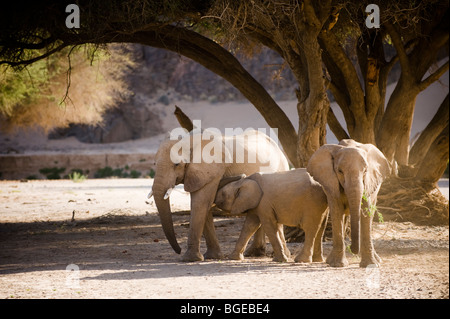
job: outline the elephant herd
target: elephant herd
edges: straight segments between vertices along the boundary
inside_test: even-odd
[[[290,256],[284,237],[283,225],[301,227],[305,232],[305,242],[302,250],[295,258],[295,262],[323,262],[322,239],[329,212],[332,224],[333,248],[325,261],[332,267],[344,267],[348,265],[345,253],[345,216],[350,214],[351,238],[351,252],[361,255],[360,266],[379,265],[380,259],[373,247],[371,231],[373,215],[371,208],[375,203],[382,182],[390,173],[390,165],[382,153],[373,144],[362,144],[350,139],[342,140],[337,145],[325,144],[312,155],[306,168],[289,170],[289,164],[281,149],[269,136],[260,132],[247,130],[241,135],[228,136],[224,135],[214,136],[214,144],[201,132],[191,132],[173,139],[167,139],[161,143],[155,158],[156,171],[152,190],[149,195],[154,197],[165,235],[175,252],[180,253],[181,249],[176,239],[170,206],[170,194],[175,185],[182,184],[191,197],[191,210],[187,248],[181,260],[189,262],[224,258],[214,228],[212,213],[209,211],[213,204],[222,209],[234,213],[245,213],[246,217],[242,230],[234,250],[227,258],[242,260],[249,239],[254,235],[254,239],[245,256],[260,256],[265,254],[265,237],[266,233],[273,248],[275,261],[287,261]],[[203,234],[208,249],[203,256],[200,252],[200,241]]]

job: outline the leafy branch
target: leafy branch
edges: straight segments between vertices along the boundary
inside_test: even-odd
[[[365,189],[362,196],[362,200],[361,204],[362,208],[362,212],[366,214],[370,217],[374,217],[376,213],[379,221],[379,222],[383,223],[384,221],[382,214],[378,211],[378,209],[376,205],[370,203],[370,198]]]

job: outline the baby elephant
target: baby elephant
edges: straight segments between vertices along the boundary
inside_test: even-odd
[[[285,242],[282,225],[293,226],[300,226],[305,232],[305,241],[303,249],[295,258],[295,262],[322,262],[322,237],[324,232],[328,210],[327,198],[320,184],[311,177],[303,168],[289,171],[264,174],[256,173],[248,177],[243,176],[234,178],[235,181],[230,182],[221,188],[227,181],[223,180],[216,195],[215,202],[218,207],[226,211],[237,214],[247,211],[247,216],[242,230],[234,251],[228,258],[242,260],[244,250],[250,238],[261,225],[268,236],[274,251],[274,261],[287,261],[290,254]]]

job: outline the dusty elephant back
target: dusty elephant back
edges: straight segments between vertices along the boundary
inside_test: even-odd
[[[232,176],[242,174],[250,175],[259,172],[279,172],[289,170],[289,165],[286,157],[283,152],[273,139],[261,132],[254,130],[248,130],[243,134],[232,136],[224,136],[224,144],[226,149],[232,156],[232,163],[229,163],[225,172],[224,177]],[[240,153],[242,149],[244,153]],[[258,147],[255,149],[254,145]]]
[[[327,207],[327,199],[320,184],[313,180],[304,168],[294,170],[269,174],[255,174],[250,178],[257,178],[264,193],[264,201],[271,201],[263,204],[273,207],[277,216],[278,222],[289,226],[296,226],[300,225],[304,214],[321,214]]]

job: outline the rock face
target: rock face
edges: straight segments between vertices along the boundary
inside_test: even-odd
[[[48,135],[50,139],[66,138],[74,135],[79,141],[87,143],[112,143],[153,136],[162,133],[162,128],[159,116],[147,107],[131,103],[122,105],[115,109],[107,112],[104,116],[104,122],[96,126],[88,125],[71,125],[67,128],[56,129]]]
[[[79,140],[86,143],[111,143],[153,136],[162,133],[161,117],[166,116],[167,108],[154,106],[158,104],[162,106],[171,107],[171,113],[175,103],[180,100],[195,101],[206,100],[212,104],[222,102],[237,100],[245,100],[241,93],[228,82],[199,64],[187,58],[166,50],[149,47],[135,44],[129,47],[137,64],[128,76],[128,81],[131,92],[130,96],[115,108],[106,112],[103,123],[95,126],[83,125],[72,125],[64,129],[57,129],[48,136],[54,139],[74,136]],[[248,59],[238,56],[246,69],[278,100],[295,99],[295,80],[289,68],[284,67],[282,58],[276,53],[267,49],[262,49],[254,58]]]

